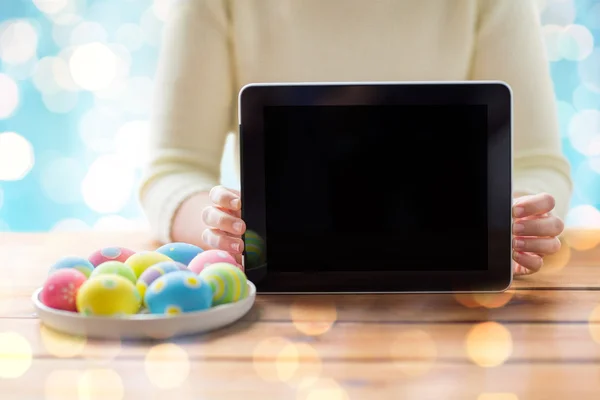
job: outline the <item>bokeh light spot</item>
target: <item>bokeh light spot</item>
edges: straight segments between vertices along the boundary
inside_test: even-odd
[[[316,381],[322,373],[322,364],[321,359],[316,349],[308,343],[288,343],[277,355],[275,363],[276,363],[277,376],[280,381],[284,382],[290,386],[297,387],[312,381]]]
[[[81,185],[83,197],[86,204],[90,209],[100,213],[117,213],[125,206],[133,193],[135,179],[135,175],[133,171],[121,157],[113,155],[106,155],[96,159],[89,168],[87,173]]]
[[[600,344],[600,305],[596,307],[591,313],[589,317],[589,323],[588,325],[591,337],[596,343]]]
[[[582,110],[573,117],[569,126],[569,138],[572,146],[580,153],[587,156],[593,156],[600,155],[600,110]]]
[[[23,63],[35,56],[37,52],[38,38],[37,32],[32,24],[24,20],[9,20],[0,25],[0,59],[7,64],[18,64]]]
[[[55,14],[59,12],[67,6],[69,0],[33,0],[34,5],[42,12],[46,14]]]
[[[270,337],[263,340],[257,344],[253,352],[253,364],[255,371],[259,377],[268,382],[280,382],[281,371],[286,369],[278,364],[282,362],[280,354],[289,354],[293,351],[290,348],[295,345],[288,340],[280,337]]]
[[[595,207],[588,204],[574,206],[569,210],[565,219],[565,224],[568,228],[564,234],[565,242],[573,249],[580,251],[590,250],[600,244],[600,233],[598,229],[600,226],[600,211]]]
[[[43,94],[42,99],[45,106],[48,110],[54,113],[61,114],[66,114],[74,110],[77,105],[79,98],[77,92],[60,91],[60,92],[49,94]]]
[[[55,57],[44,57],[39,60],[35,67],[33,74],[33,84],[42,94],[51,94],[59,92],[61,88],[55,78],[54,71],[54,66],[55,62],[58,62]]]
[[[546,23],[560,25],[566,25],[571,24],[575,21],[576,13],[576,8],[574,2],[571,0],[547,0],[547,3],[541,15],[541,19]]]
[[[5,119],[9,117],[14,113],[18,106],[20,98],[19,93],[19,89],[15,81],[5,74],[0,73],[0,120]]]
[[[575,187],[575,194],[584,202],[588,204],[600,204],[600,174],[597,173],[592,166],[590,159],[584,159],[575,170],[573,174],[574,180],[578,183]]]
[[[549,273],[551,274],[559,272],[568,265],[571,258],[571,249],[567,243],[566,239],[564,237],[560,239],[561,243],[561,248],[557,253],[550,255],[544,257],[543,263],[543,267],[540,273]]]
[[[147,77],[133,77],[127,81],[124,91],[118,99],[119,108],[133,115],[144,116],[144,117],[149,116],[152,104],[152,100],[154,92],[154,85],[152,80]]]
[[[15,181],[23,179],[30,171],[34,164],[34,152],[31,144],[25,137],[13,132],[0,133],[0,181]]]
[[[53,356],[61,358],[72,358],[81,355],[86,343],[86,338],[82,336],[76,336],[68,335],[58,332],[46,327],[45,325],[40,325],[40,336],[47,351]]]
[[[585,26],[579,25],[569,25],[564,28],[564,32],[560,37],[559,46],[562,57],[568,60],[577,61],[585,60],[592,52],[594,47],[594,38],[591,32]]]
[[[32,361],[32,351],[31,346],[27,340],[20,334],[13,332],[2,332],[0,335],[0,378],[5,379],[15,379],[20,377],[31,367]]]
[[[597,47],[585,60],[581,61],[578,65],[578,70],[581,81],[587,88],[595,92],[600,92],[600,74],[597,72],[600,71],[600,47]]]
[[[350,400],[349,396],[342,386],[334,380],[329,378],[323,378],[316,381],[310,381],[298,388],[297,393],[297,400]]]
[[[105,107],[94,107],[86,112],[81,118],[79,122],[79,134],[86,147],[91,150],[100,153],[106,153],[114,151],[115,147],[114,136],[106,134],[109,132],[117,132],[121,124],[121,117],[118,112]]]
[[[48,16],[54,24],[63,25],[72,25],[77,23],[82,20],[82,15],[85,8],[87,4],[87,0],[64,0],[66,3],[61,9],[54,13],[49,14]]]
[[[503,307],[508,304],[515,294],[515,290],[509,289],[505,291],[500,293],[473,293],[473,297],[474,301],[482,307],[490,309],[499,308]]]
[[[37,57],[33,57],[27,61],[23,63],[17,64],[4,64],[3,69],[5,74],[11,78],[16,81],[24,81],[30,79],[33,75],[35,71],[38,61],[39,61]]]
[[[425,374],[433,368],[437,357],[437,348],[434,341],[428,333],[424,331],[415,329],[400,332],[391,347],[391,355],[394,359],[395,365],[405,374],[412,377],[420,376]]]
[[[115,54],[105,45],[101,43],[89,43],[76,48],[69,61],[69,65],[73,81],[83,89],[90,91],[95,91],[105,89],[112,83],[116,76],[117,72],[117,60]]]
[[[468,332],[465,343],[468,356],[474,363],[482,367],[495,367],[504,363],[511,355],[513,348],[512,337],[509,331],[503,326],[498,323],[489,321],[477,324]]]
[[[190,364],[188,355],[184,349],[172,343],[164,343],[152,347],[148,352],[145,358],[145,370],[148,377],[152,384],[161,389],[170,389],[179,387],[187,380],[190,372]]]
[[[81,201],[81,183],[85,175],[84,166],[77,160],[73,158],[61,157],[50,159],[47,163],[41,170],[40,181],[43,192],[50,199],[58,204],[73,204]]]
[[[324,301],[301,300],[293,303],[290,310],[291,318],[296,329],[306,335],[314,336],[318,336],[323,334],[330,330],[337,318],[337,311],[335,303],[323,300]]]
[[[78,389],[79,399],[84,400],[108,399],[115,400],[120,400],[124,398],[124,389],[123,380],[117,372],[111,369],[91,369],[83,372],[80,376],[78,382]]]
[[[163,24],[161,20],[157,17],[154,11],[153,7],[151,7],[143,13],[140,19],[140,23],[139,24],[142,31],[144,40],[149,44],[154,46],[158,46],[161,42],[162,38]]]
[[[76,46],[94,43],[105,43],[108,39],[108,33],[102,25],[96,22],[90,21],[83,21],[76,25],[72,30],[70,34],[70,39],[69,41],[71,45]]]
[[[142,30],[139,25],[131,23],[127,23],[118,28],[115,34],[116,41],[120,44],[124,46],[130,51],[136,51],[143,47],[144,43],[144,34]]]
[[[116,133],[115,142],[115,146],[118,154],[132,163],[132,166],[140,168],[145,166],[149,155],[149,147],[150,123],[145,120],[138,120],[125,123]]]

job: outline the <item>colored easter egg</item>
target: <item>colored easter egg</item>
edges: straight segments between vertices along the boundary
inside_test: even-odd
[[[165,261],[154,265],[146,269],[141,275],[137,281],[136,286],[143,300],[144,299],[147,288],[157,279],[166,274],[178,271],[187,271],[187,268],[184,264],[173,261]]]
[[[95,268],[87,259],[81,257],[73,256],[67,256],[60,259],[50,268],[49,275],[50,275],[59,270],[66,269],[74,269],[84,274],[88,279]]]
[[[229,263],[237,265],[235,258],[229,253],[225,251],[221,250],[214,249],[210,249],[203,252],[197,255],[188,265],[188,269],[198,274],[205,268],[213,264],[223,262]]]
[[[240,268],[235,265],[228,263],[216,263],[205,268],[200,272],[199,277],[205,280],[211,287],[213,291],[213,306],[235,302],[247,297],[248,293],[248,288],[246,275],[242,272]]]
[[[143,272],[151,266],[165,261],[174,261],[166,255],[157,252],[151,251],[145,251],[143,252],[139,252],[131,256],[125,263],[127,265],[132,268],[137,278],[139,278]]]
[[[119,275],[102,274],[89,279],[80,287],[77,296],[77,310],[81,313],[88,316],[123,316],[135,314],[139,311],[141,304],[141,297],[133,283],[129,280]]]
[[[264,263],[265,248],[265,244],[263,239],[255,232],[251,230],[249,230],[244,234],[245,254],[246,267],[249,268],[257,267],[262,263]]]
[[[63,269],[57,271],[48,277],[44,285],[40,294],[40,301],[47,306],[54,309],[77,312],[76,302],[77,294],[80,287],[86,282],[87,278],[83,273],[75,269]]]
[[[158,248],[156,252],[163,254],[175,261],[188,266],[192,259],[205,250],[197,246],[186,243],[176,242],[174,243],[166,244]]]
[[[116,261],[107,261],[97,266],[92,273],[90,277],[91,278],[99,275],[110,274],[118,275],[123,277],[135,284],[137,280],[135,274],[131,268],[127,265],[122,262]]]
[[[162,276],[154,281],[149,287],[146,292],[144,300],[149,312],[153,314],[159,314],[176,315],[187,312],[199,311],[211,308],[213,295],[211,286],[196,274],[190,271],[177,271]]]
[[[131,256],[136,252],[127,248],[119,247],[106,247],[92,253],[87,259],[96,267],[101,264],[108,261],[115,261],[124,262]]]

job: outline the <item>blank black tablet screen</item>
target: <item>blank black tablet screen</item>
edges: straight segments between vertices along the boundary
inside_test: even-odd
[[[273,106],[264,108],[267,257],[269,264],[281,271],[449,271],[487,270],[487,107],[483,105],[398,105],[394,106]]]

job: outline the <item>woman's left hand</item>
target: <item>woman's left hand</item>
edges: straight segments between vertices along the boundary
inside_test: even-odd
[[[551,195],[544,193],[533,195],[527,195],[515,199],[512,209],[513,219],[513,258],[515,262],[514,275],[526,275],[539,271],[543,264],[544,257],[558,252],[562,246],[558,236],[563,232],[564,226],[563,221],[551,213],[555,206],[555,200]]]

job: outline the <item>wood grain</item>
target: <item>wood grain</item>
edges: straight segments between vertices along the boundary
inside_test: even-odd
[[[259,296],[253,310],[239,323],[210,334],[167,341],[97,341],[63,335],[43,327],[33,312],[30,295],[44,281],[49,266],[58,258],[67,254],[86,256],[101,247],[116,245],[138,250],[152,250],[158,246],[144,232],[80,234],[0,234],[0,362],[0,400],[49,399],[220,399],[286,399],[309,400],[385,399],[471,399],[476,400],[597,399],[600,386],[600,230],[570,230],[565,233],[562,252],[548,259],[542,273],[516,279],[508,292],[494,295],[440,294],[423,295]]]
[[[0,381],[0,392],[6,400],[138,399],[234,399],[257,400],[273,399],[322,400],[372,399],[465,400],[535,400],[596,399],[600,389],[600,373],[597,365],[582,364],[538,363],[509,364],[494,368],[483,368],[473,365],[460,365],[453,363],[436,363],[427,372],[413,376],[411,372],[425,370],[417,363],[398,364],[391,362],[326,362],[316,365],[305,364],[226,362],[191,362],[171,360],[145,363],[135,360],[123,360],[104,365],[78,360],[61,360],[35,359],[26,373],[18,379]],[[500,397],[491,397],[490,394],[505,394]],[[282,383],[278,377],[288,380]]]
[[[150,348],[165,343],[177,345],[192,359],[205,362],[212,361],[252,362],[256,359],[264,361],[273,361],[281,357],[281,351],[287,346],[305,346],[298,356],[305,358],[315,357],[327,361],[369,362],[399,360],[442,360],[446,362],[468,363],[472,359],[487,358],[497,361],[512,363],[519,363],[527,361],[538,362],[600,363],[600,319],[593,323],[541,324],[520,323],[514,324],[503,324],[492,321],[479,323],[457,324],[422,324],[400,325],[393,324],[260,322],[244,321],[210,334],[160,341],[102,341],[64,335],[46,328],[36,320],[22,320],[11,319],[2,321],[2,330],[16,332],[29,343],[33,356],[37,358],[110,358],[143,359]],[[469,352],[471,346],[490,345],[475,356]],[[106,354],[94,353],[104,345],[108,346]]]

